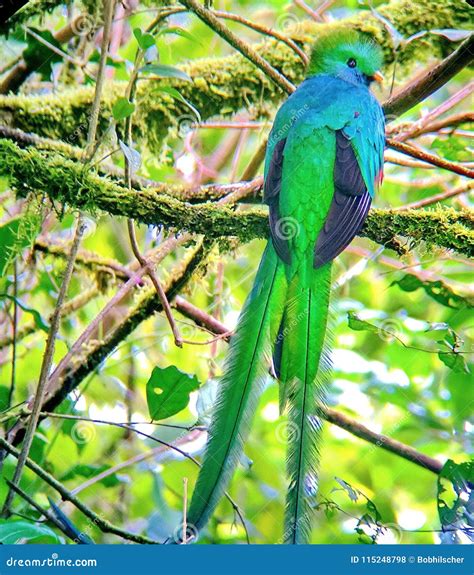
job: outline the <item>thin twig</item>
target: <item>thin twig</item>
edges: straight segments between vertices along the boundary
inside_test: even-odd
[[[465,184],[435,195],[410,203],[394,208],[396,210],[402,211],[410,209],[418,209],[426,207],[434,204],[462,194],[467,193],[474,189],[474,181],[470,181]]]
[[[138,245],[135,232],[134,224],[132,219],[128,219],[127,222],[129,237],[132,250],[137,260],[145,270],[151,280],[161,302],[167,319],[173,334],[175,345],[178,347],[182,347],[183,341],[181,337],[175,321],[172,314],[171,308],[161,283],[154,272],[149,261],[141,254]]]
[[[304,51],[292,39],[261,24],[256,23],[240,15],[224,11],[217,10],[213,10],[212,14],[220,18],[234,21],[239,23],[264,35],[275,38],[275,39],[284,43],[296,53],[301,59],[305,65],[308,63],[308,58]],[[184,7],[182,8],[172,8],[165,12],[160,14],[160,19],[179,13],[186,12],[188,9]]]
[[[146,271],[157,293],[174,337],[174,342],[177,347],[182,347],[182,340],[172,314],[171,308],[166,296],[165,292],[149,261],[141,254],[136,237],[135,228],[133,219],[129,218],[127,221],[127,227],[132,251],[135,257],[140,264]],[[136,54],[134,66],[126,91],[128,101],[133,103],[138,77],[139,67],[144,55],[143,50],[139,47]],[[125,132],[126,144],[130,150],[133,144],[132,141],[132,113],[125,119]],[[125,170],[125,182],[130,192],[132,189],[132,170],[128,156],[124,152]]]
[[[452,162],[438,156],[429,153],[402,142],[400,142],[392,138],[387,138],[386,142],[388,146],[400,152],[438,167],[448,170],[457,174],[471,178],[474,178],[474,170],[468,168],[458,163]]]
[[[44,38],[32,30],[25,26],[23,26],[23,29],[26,33],[45,46],[54,53],[62,58],[67,61],[75,65],[80,66],[83,64],[81,62],[72,57],[68,54],[62,50],[58,48],[49,42]]]
[[[324,19],[323,15],[335,2],[335,0],[325,0],[315,9],[316,14]]]
[[[395,136],[395,139],[399,141],[405,141],[410,138],[414,138],[426,131],[428,126],[437,118],[441,115],[445,113],[454,106],[464,99],[470,96],[474,90],[474,82],[471,82],[458,91],[445,101],[423,116],[418,121],[413,123],[408,129]]]
[[[262,25],[249,20],[240,15],[234,14],[229,12],[214,10],[213,14],[220,18],[227,19],[240,23],[254,30],[263,34],[274,38],[284,43],[294,51],[298,55],[305,65],[307,65],[309,60],[308,57],[302,49],[291,39],[280,33],[270,29]]]
[[[115,0],[104,0],[104,24],[102,36],[101,50],[95,90],[94,97],[90,113],[89,125],[87,139],[87,145],[85,151],[85,156],[89,161],[92,156],[95,143],[100,110],[100,106],[102,94],[102,90],[106,79],[105,74],[113,15],[115,4]]]
[[[469,123],[474,122],[474,112],[470,111],[465,112],[460,112],[456,114],[451,115],[439,120],[431,122],[418,132],[417,135],[429,132],[437,132],[449,127],[453,133],[456,127],[465,123]]]
[[[411,447],[387,436],[375,432],[345,415],[330,408],[323,408],[323,418],[354,435],[383,449],[399,456],[407,460],[438,475],[443,467],[443,463],[418,451]]]
[[[11,378],[7,404],[8,409],[12,404],[15,391],[16,377],[17,344],[18,326],[18,263],[16,258],[13,263],[14,268],[13,305],[12,332],[13,344],[12,349]]]
[[[40,373],[39,381],[33,401],[32,412],[29,419],[22,448],[14,474],[12,481],[14,485],[19,485],[25,463],[28,457],[37,427],[42,404],[43,404],[48,379],[52,364],[55,349],[56,337],[59,329],[63,304],[68,290],[74,267],[74,262],[85,227],[82,218],[78,217],[75,234],[66,268],[58,297],[52,318]],[[8,515],[10,506],[14,496],[14,492],[10,489],[7,495],[2,511],[3,516]]]
[[[314,20],[318,22],[322,22],[323,20],[321,16],[314,10],[303,0],[293,0],[294,4],[300,8]]]
[[[188,481],[187,477],[183,477],[183,518],[182,522],[183,524],[182,544],[187,544],[187,510],[188,488]]]

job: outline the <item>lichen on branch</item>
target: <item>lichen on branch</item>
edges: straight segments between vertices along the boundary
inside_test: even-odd
[[[260,207],[238,212],[229,207],[210,202],[197,204],[187,203],[163,193],[163,189],[146,188],[130,190],[57,153],[38,150],[34,148],[22,149],[11,141],[0,140],[0,175],[9,177],[11,185],[21,197],[29,194],[44,195],[55,201],[83,210],[92,212],[103,211],[116,216],[123,216],[148,225],[159,225],[176,230],[202,234],[211,239],[226,237],[236,237],[242,242],[268,237],[267,211]],[[410,210],[404,211],[372,209],[360,234],[378,243],[393,247],[397,236],[405,237],[408,243],[415,244],[421,241],[467,255],[472,255],[474,242],[474,214],[469,210],[457,211],[451,208],[439,208],[435,210]]]

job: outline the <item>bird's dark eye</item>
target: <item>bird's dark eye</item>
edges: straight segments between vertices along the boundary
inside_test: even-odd
[[[357,63],[355,59],[354,58],[350,58],[347,62],[347,65],[351,68],[355,68],[357,65]]]

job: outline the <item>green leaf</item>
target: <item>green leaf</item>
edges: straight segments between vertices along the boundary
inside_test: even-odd
[[[356,331],[368,331],[374,333],[379,333],[380,329],[372,324],[363,320],[359,319],[357,315],[353,312],[348,312],[348,324],[350,328]]]
[[[174,415],[181,411],[188,405],[190,392],[199,389],[199,382],[196,376],[185,373],[174,366],[170,366],[166,368],[155,367],[146,385],[147,400],[150,417],[155,421],[165,419]]]
[[[36,543],[53,543],[58,544],[62,543],[62,539],[50,528],[44,524],[31,522],[24,520],[0,519],[0,542],[3,544],[18,544],[22,542],[28,542],[33,541]]]
[[[0,226],[0,276],[4,275],[8,266],[23,249],[31,245],[36,229],[36,225],[31,217],[27,215],[13,218]],[[34,224],[35,230],[30,229]]]
[[[27,48],[23,51],[22,56],[29,68],[40,74],[43,80],[49,80],[52,72],[52,65],[62,61],[62,56],[53,51],[44,43],[29,34],[26,35]],[[42,39],[58,49],[62,49],[61,44],[57,42],[52,33],[47,30],[41,30],[30,27],[29,29]]]
[[[144,32],[139,28],[134,28],[133,33],[137,41],[139,46],[142,50],[146,50],[154,45],[155,45],[155,39],[152,34]]]
[[[185,98],[182,95],[176,88],[169,86],[159,86],[157,90],[164,92],[168,94],[174,98],[180,101],[190,108],[196,117],[198,122],[201,122],[201,116],[198,110]]]
[[[358,493],[349,483],[342,479],[335,476],[335,480],[340,484],[344,491],[346,491],[351,501],[356,502],[358,499]]]
[[[118,121],[125,119],[133,113],[135,109],[135,104],[128,101],[128,99],[124,97],[120,97],[115,103],[112,109],[112,113],[115,120]]]
[[[175,67],[162,64],[148,64],[140,68],[140,72],[146,74],[153,74],[160,77],[174,78],[182,80],[191,82],[192,80],[190,76],[181,70]]]
[[[454,352],[439,352],[438,355],[439,359],[448,367],[456,373],[469,373],[469,369],[464,358],[462,354]]]
[[[405,274],[400,280],[392,281],[391,286],[398,285],[404,292],[412,292],[422,288],[427,294],[431,298],[445,306],[455,309],[462,309],[468,307],[472,307],[473,303],[470,299],[457,294],[453,291],[451,287],[447,285],[440,280],[434,281],[424,281],[415,276],[410,274]]]
[[[0,385],[0,413],[6,410],[8,406],[9,392],[9,388],[5,385]]]
[[[159,36],[161,35],[172,34],[180,36],[196,43],[201,44],[200,40],[195,36],[186,30],[180,27],[168,27],[163,29],[159,32]]]
[[[17,305],[24,311],[33,315],[34,321],[37,328],[46,332],[47,334],[49,331],[49,325],[42,317],[40,313],[36,310],[27,306],[27,305],[23,303],[17,298],[5,293],[0,293],[0,299],[4,298],[12,301],[16,301]]]
[[[474,461],[469,461],[457,464],[453,461],[448,459],[444,465],[438,477],[437,503],[440,520],[443,527],[453,526],[462,521],[464,517],[469,521],[469,501],[474,483]]]
[[[435,138],[431,145],[431,149],[437,150],[440,155],[449,160],[461,162],[462,161],[469,161],[472,155],[468,148],[468,144],[459,137],[450,137],[447,139]]]

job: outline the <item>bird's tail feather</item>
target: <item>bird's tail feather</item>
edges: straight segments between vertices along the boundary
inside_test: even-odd
[[[281,404],[286,406],[288,414],[288,434],[287,471],[289,483],[286,501],[284,543],[308,543],[310,535],[312,514],[318,481],[319,448],[321,440],[321,419],[318,412],[324,400],[328,383],[330,362],[327,350],[327,321],[328,317],[331,270],[331,263],[320,268],[313,270],[309,279],[304,280],[296,274],[289,284],[283,319],[283,342],[280,361],[280,382]]]
[[[187,517],[191,530],[199,530],[204,526],[224,492],[239,461],[269,366],[273,343],[277,335],[286,298],[287,283],[283,264],[277,256],[271,243],[269,243],[262,259],[253,288],[243,308],[235,334],[231,340],[228,358],[220,384],[216,406],[209,432],[209,437],[202,465],[193,494]]]

